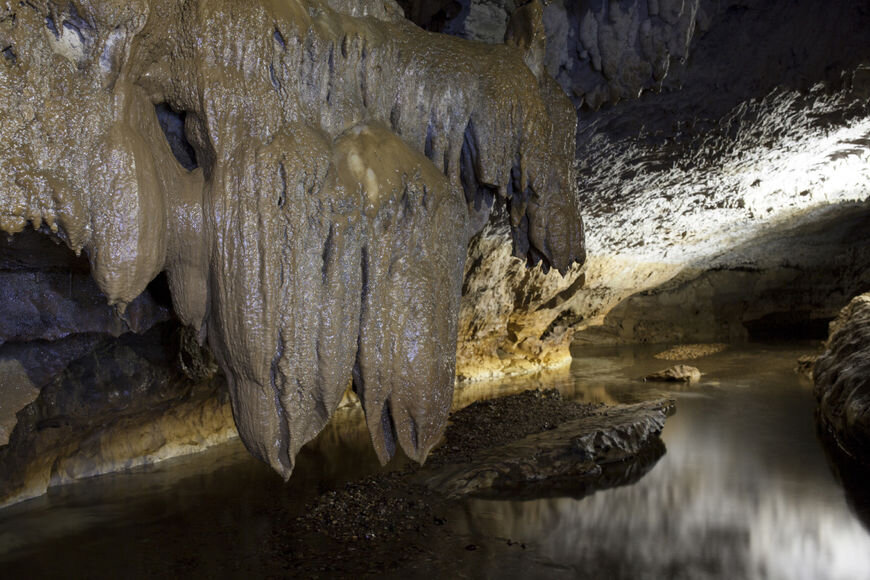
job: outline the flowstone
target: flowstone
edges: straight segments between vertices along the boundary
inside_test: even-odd
[[[516,256],[563,272],[584,259],[582,224],[573,191],[575,115],[570,103],[543,68],[538,10],[526,10],[505,45],[490,46],[423,31],[404,19],[396,3],[331,0],[233,1],[93,0],[0,4],[0,229],[10,235],[32,229],[51,236],[89,258],[91,276],[121,316],[158,274],[165,271],[175,315],[208,344],[227,379],[235,422],[247,448],[288,478],[297,452],[325,426],[351,380],[363,403],[375,449],[385,462],[399,444],[410,457],[422,461],[443,430],[453,389],[459,304],[467,242],[486,224],[496,202],[507,211]]]

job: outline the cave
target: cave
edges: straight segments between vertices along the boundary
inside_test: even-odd
[[[797,0],[138,0],[29,0],[0,6],[0,577],[773,578],[853,579],[870,576],[870,79],[870,4]]]

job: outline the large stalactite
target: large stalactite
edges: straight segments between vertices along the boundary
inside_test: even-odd
[[[363,403],[375,449],[385,462],[399,444],[410,457],[422,461],[443,430],[453,390],[459,303],[467,244],[498,206],[507,212],[516,256],[564,271],[584,258],[582,224],[572,190],[576,118],[570,102],[542,68],[541,7],[521,9],[504,45],[484,45],[426,32],[403,19],[395,3],[312,0],[262,0],[258,2],[142,0],[127,2],[95,1],[0,3],[0,228],[11,235],[32,228],[60,240],[88,258],[95,282],[121,315],[157,275],[165,271],[176,316],[208,344],[227,377],[236,424],[247,448],[289,478],[297,451],[324,427],[351,380]]]

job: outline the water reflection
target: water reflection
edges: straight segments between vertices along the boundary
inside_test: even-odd
[[[817,413],[817,428],[828,462],[829,467],[836,480],[843,486],[847,501],[850,508],[870,533],[870,489],[867,484],[870,480],[870,466],[858,462],[842,450],[833,438],[819,422]]]
[[[243,571],[254,573],[261,569],[254,559],[272,532],[274,512],[296,516],[315,496],[342,483],[383,469],[370,445],[361,407],[340,408],[337,419],[298,454],[295,473],[287,485],[266,465],[250,456],[239,439],[196,455],[177,458],[129,472],[101,476],[50,489],[47,495],[0,510],[0,578],[7,577],[3,571],[19,571],[31,577],[65,577],[64,570],[71,566],[79,576],[113,577],[124,571],[137,576],[163,568],[168,573],[177,573],[178,563],[195,555],[200,575],[232,576],[225,568],[226,562],[247,562]],[[386,468],[396,468],[406,459],[400,458]],[[50,552],[50,560],[39,557]]]
[[[473,499],[459,504],[447,515],[451,528],[479,546],[478,551],[443,555],[455,563],[457,577],[858,579],[870,577],[870,536],[849,506],[868,520],[867,475],[832,457],[830,470],[815,434],[811,384],[792,372],[797,357],[812,351],[807,348],[758,346],[730,350],[694,362],[704,374],[700,383],[687,389],[641,382],[637,379],[670,364],[651,357],[656,348],[610,348],[581,351],[571,368],[550,374],[466,387],[457,392],[457,407],[479,397],[492,397],[536,386],[555,387],[576,400],[624,403],[665,396],[677,399],[677,413],[669,419],[662,436],[668,451],[643,464],[617,487],[600,491],[567,486],[527,501],[515,495],[508,501]],[[0,511],[0,577],[63,575],[73,569],[78,576],[177,575],[188,569],[200,576],[266,576],[274,572],[260,552],[279,522],[274,513],[297,514],[312,497],[345,481],[379,470],[359,409],[347,407],[342,417],[301,453],[291,484],[286,486],[265,466],[250,457],[239,442],[130,474],[102,477],[51,490],[48,496]],[[422,577],[432,576],[432,563],[416,563]],[[845,483],[849,501],[833,476],[832,471]]]
[[[870,537],[848,509],[841,492],[825,467],[825,458],[814,434],[812,386],[793,372],[794,362],[803,351],[769,347],[735,350],[696,361],[705,378],[689,393],[683,389],[669,392],[678,399],[677,414],[669,419],[662,436],[669,451],[650,473],[635,485],[602,491],[581,500],[564,498],[517,502],[470,500],[454,516],[454,525],[461,525],[469,535],[519,539],[534,546],[538,565],[584,577],[633,578],[835,578],[850,579],[870,577]],[[575,394],[579,399],[622,402],[662,395],[662,387],[631,381],[663,364],[650,357],[652,350],[643,349],[596,351],[573,368]],[[602,368],[610,369],[605,376],[594,371]]]

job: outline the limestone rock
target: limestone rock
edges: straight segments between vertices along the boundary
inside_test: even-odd
[[[644,381],[659,382],[685,382],[689,383],[699,381],[701,377],[701,372],[695,367],[687,365],[676,365],[648,375],[644,379]]]
[[[543,39],[537,26],[528,44],[488,46],[424,32],[401,17],[392,1],[311,0],[276,3],[79,0],[73,3],[42,1],[0,7],[0,165],[0,231],[48,233],[87,259],[90,275],[119,317],[136,318],[138,296],[164,271],[175,315],[208,345],[227,380],[235,421],[247,448],[288,478],[298,449],[317,434],[340,403],[351,376],[364,407],[378,455],[386,461],[399,443],[408,455],[421,461],[442,431],[453,389],[460,295],[467,242],[486,225],[496,199],[507,210],[512,252],[522,261],[566,272],[583,258],[582,224],[574,193],[574,115],[570,103],[550,77],[525,65],[538,63]],[[15,339],[46,335],[39,327]],[[79,326],[88,311],[63,326]],[[62,278],[46,283],[56,293]],[[13,304],[28,304],[28,297],[14,297]]]
[[[811,380],[813,379],[813,369],[818,358],[818,356],[810,355],[805,355],[798,358],[796,367],[794,368],[795,372],[808,378]]]
[[[420,476],[426,485],[450,497],[491,493],[500,489],[513,489],[550,479],[570,478],[576,481],[600,475],[602,465],[630,459],[657,440],[673,402],[663,400],[637,404],[608,407],[589,416],[569,421],[554,428],[504,445],[479,452],[472,463],[438,467],[434,473]]]
[[[850,297],[870,288],[867,216],[868,180],[867,149],[868,113],[864,78],[870,57],[866,35],[870,22],[866,8],[854,3],[829,4],[800,0],[573,2],[555,0],[544,6],[543,17],[547,39],[546,66],[579,106],[578,185],[586,222],[589,254],[584,280],[566,300],[559,321],[586,343],[726,341],[793,336],[817,337]],[[517,4],[511,0],[464,0],[437,30],[498,43]],[[497,348],[506,368],[525,366],[511,355],[523,349],[505,339]],[[500,309],[518,317],[525,307],[511,307],[507,292]],[[442,5],[442,17],[449,16],[443,4],[406,1],[402,5]],[[530,362],[550,359],[530,353]]]
[[[178,330],[172,323],[164,323],[141,335],[129,333],[118,339],[96,335],[75,337],[43,345],[40,357],[48,363],[47,368],[32,368],[28,374],[38,387],[34,400],[20,411],[7,445],[0,447],[0,506],[43,494],[49,486],[158,461],[202,449],[236,436],[224,385],[217,381],[196,383],[186,378],[174,363],[171,345]],[[1,359],[29,365],[35,349],[8,344],[2,350]],[[7,375],[4,379],[0,402],[7,403],[6,381],[16,377]],[[16,346],[18,355],[11,351]]]
[[[720,10],[720,3],[709,0],[672,1],[632,0],[628,2],[573,2],[569,0],[554,0],[544,3],[509,0],[464,0],[460,2],[433,2],[418,0],[401,0],[406,15],[425,28],[490,43],[500,42],[511,27],[510,21],[513,15],[525,9],[541,10],[542,22],[549,40],[543,65],[578,105],[596,109],[605,103],[636,98],[642,91],[659,88],[673,62],[683,61],[688,57],[691,43],[699,27],[703,29]]]
[[[496,215],[480,235],[471,241],[466,261],[458,326],[457,377],[461,380],[475,380],[522,374],[570,363],[571,357],[569,349],[573,336],[573,326],[577,321],[571,310],[571,298],[585,281],[580,267],[573,267],[564,277],[554,271],[545,272],[541,267],[527,268],[523,261],[512,255],[509,227]]]
[[[690,360],[704,357],[721,352],[727,349],[729,345],[722,343],[714,343],[710,344],[686,344],[673,347],[654,355],[654,358],[666,360]]]
[[[819,412],[821,421],[845,451],[865,463],[870,462],[870,294],[864,294],[854,298],[831,324],[830,333],[825,352],[817,360],[812,372],[815,384],[815,394],[819,402]]]
[[[91,276],[88,262],[83,256],[78,258],[64,246],[44,235],[30,230],[9,238],[0,235],[0,346],[5,342],[54,341],[74,334],[103,333],[117,336],[130,331],[143,332],[169,317],[168,309],[155,301],[151,293],[141,293],[129,306],[124,315],[120,316],[106,304],[106,299]]]

